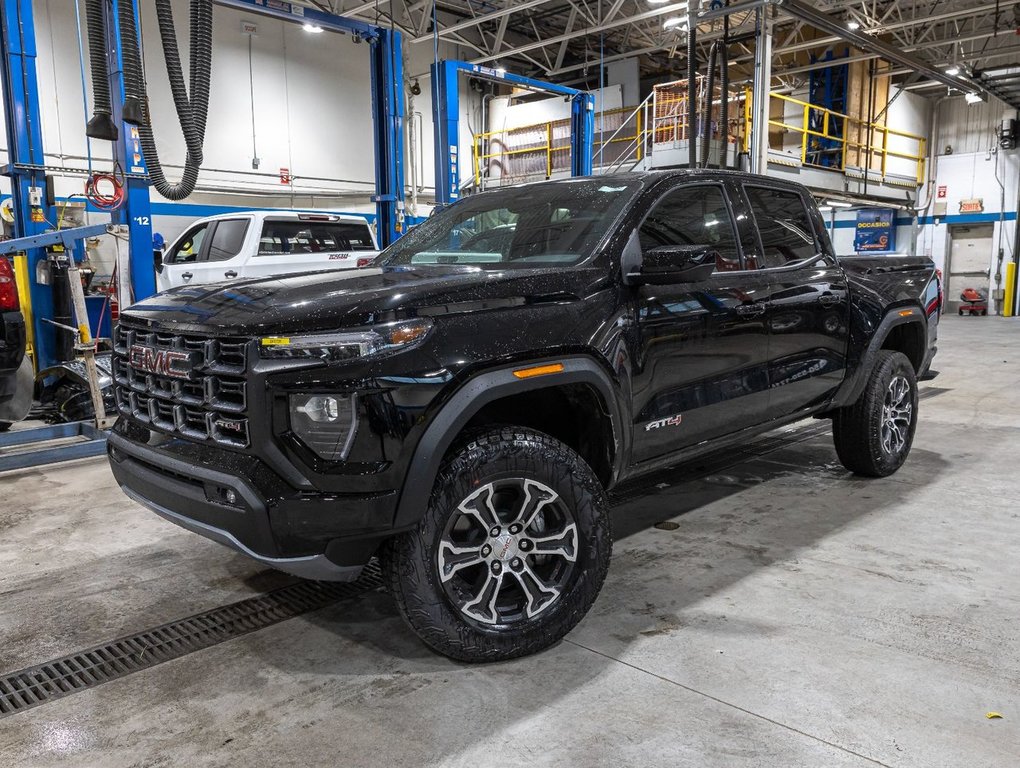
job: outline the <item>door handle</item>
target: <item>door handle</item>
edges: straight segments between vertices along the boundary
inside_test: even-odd
[[[742,317],[751,317],[760,315],[765,312],[765,305],[762,303],[749,303],[736,306],[736,314]]]
[[[186,280],[190,280],[193,276],[193,273],[189,272],[185,272],[181,274],[182,279]]]
[[[824,307],[830,307],[840,302],[840,298],[833,294],[822,294],[818,299],[819,303]]]
[[[229,270],[224,273],[225,278],[236,278],[237,276],[237,272],[233,270]]]

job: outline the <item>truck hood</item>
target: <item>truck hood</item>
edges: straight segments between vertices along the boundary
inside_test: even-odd
[[[233,335],[311,332],[361,326],[419,316],[435,316],[485,311],[537,303],[575,301],[585,294],[599,278],[608,283],[605,272],[578,268],[489,270],[472,267],[431,265],[415,267],[390,267],[306,273],[183,287],[161,293],[137,303],[122,311],[125,319],[156,326],[171,324],[179,331]]]

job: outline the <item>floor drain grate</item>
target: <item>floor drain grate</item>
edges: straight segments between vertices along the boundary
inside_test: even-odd
[[[125,637],[118,640],[29,668],[0,676],[0,718],[4,717],[139,671],[347,599],[351,599],[383,586],[379,567],[373,561],[355,583],[302,582]]]

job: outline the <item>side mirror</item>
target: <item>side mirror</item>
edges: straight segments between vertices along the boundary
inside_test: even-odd
[[[706,245],[671,245],[656,247],[643,252],[639,263],[626,271],[625,275],[628,283],[634,285],[648,284],[653,285],[662,285],[703,281],[708,279],[716,269],[718,253],[714,248]]]
[[[157,274],[161,274],[163,270],[163,250],[153,250],[153,262],[155,271]]]

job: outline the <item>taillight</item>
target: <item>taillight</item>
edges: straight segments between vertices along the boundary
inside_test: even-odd
[[[373,263],[375,259],[366,257],[357,258],[356,267],[361,268],[369,266]]]
[[[15,280],[13,266],[11,262],[5,257],[0,256],[0,311],[15,311],[20,309],[20,303]]]

